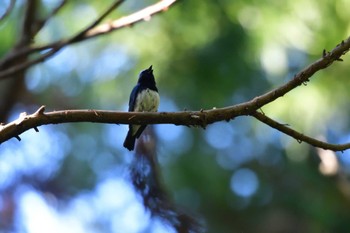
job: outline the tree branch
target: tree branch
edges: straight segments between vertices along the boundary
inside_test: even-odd
[[[251,114],[251,115],[260,121],[279,131],[284,133],[292,137],[298,141],[299,143],[304,142],[305,142],[315,147],[336,151],[341,151],[343,152],[345,150],[350,149],[350,143],[342,144],[332,144],[318,140],[314,138],[305,135],[292,129],[285,124],[282,124],[268,117],[264,114],[257,111]]]
[[[55,54],[64,47],[71,44],[83,41],[89,39],[115,31],[119,29],[133,25],[144,20],[149,20],[152,15],[159,13],[167,9],[176,2],[179,0],[162,0],[155,4],[144,9],[114,21],[98,26],[97,25],[117,6],[125,0],[118,0],[101,15],[101,16],[85,29],[72,37],[68,39],[58,41],[42,46],[31,48],[26,48],[18,52],[11,54],[4,60],[0,62],[0,68],[1,64],[10,62],[7,60],[12,60],[22,56],[30,54],[34,52],[39,52],[44,50],[51,49],[50,50],[37,58],[15,66],[9,68],[0,72],[0,79],[4,79],[14,74],[31,66],[44,61],[49,58]]]
[[[207,125],[218,121],[227,120],[227,121],[239,115],[248,115],[248,111],[240,106],[233,106],[230,108],[201,111],[173,112],[174,113],[166,112],[153,113],[145,112],[122,112],[114,111],[92,110],[70,110],[56,111],[45,113],[45,106],[41,106],[35,113],[28,115],[25,113],[21,113],[18,119],[0,127],[0,143],[4,142],[13,137],[19,137],[20,134],[30,129],[34,128],[34,129],[42,125],[53,124],[77,122],[90,122],[99,123],[122,124],[170,124],[190,126],[200,126],[204,128]]]
[[[40,107],[35,113],[28,115],[25,113],[21,113],[18,119],[5,125],[0,126],[0,144],[14,137],[20,140],[20,134],[32,128],[38,132],[37,127],[42,125],[53,124],[80,122],[109,123],[112,124],[170,124],[190,126],[199,126],[205,128],[207,124],[225,120],[228,121],[238,116],[246,115],[250,115],[262,122],[294,138],[299,142],[303,141],[313,146],[334,151],[342,151],[350,149],[350,143],[342,144],[332,144],[320,141],[302,134],[292,129],[269,118],[265,115],[256,111],[252,113],[249,107],[244,107],[250,103],[246,103],[225,108],[208,110],[177,112],[163,112],[155,113],[127,112],[109,111],[97,110],[71,110],[57,111],[45,113],[45,106]]]
[[[1,143],[15,136],[18,140],[20,134],[32,128],[37,129],[40,125],[74,122],[92,122],[122,124],[170,124],[192,126],[200,126],[204,128],[209,124],[223,120],[228,121],[238,116],[246,115],[250,115],[267,124],[295,138],[300,141],[304,141],[318,147],[329,149],[342,151],[350,148],[350,144],[338,145],[328,144],[303,135],[282,125],[263,115],[255,111],[267,104],[286,94],[293,89],[308,82],[311,77],[318,71],[327,67],[335,61],[342,61],[341,56],[347,53],[350,48],[350,37],[347,40],[340,43],[330,52],[323,51],[323,57],[308,66],[294,76],[294,78],[285,84],[247,102],[223,108],[207,110],[169,113],[162,112],[158,113],[115,112],[111,111],[89,110],[68,110],[51,112],[44,114],[45,107],[41,107],[38,111],[30,115],[21,115],[19,119],[8,124],[4,125],[0,128],[0,143]],[[70,40],[74,41],[74,38],[85,38],[85,36],[91,36],[107,32],[99,29],[96,33],[88,34],[92,30],[88,29],[85,33],[78,34]],[[127,18],[129,20],[120,19],[121,27],[125,27],[127,22],[132,22],[136,23],[135,19],[142,20],[136,17]],[[112,27],[107,30],[115,30]]]

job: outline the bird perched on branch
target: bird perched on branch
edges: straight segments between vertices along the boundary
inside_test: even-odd
[[[142,71],[139,75],[138,83],[133,89],[130,95],[129,104],[129,112],[157,112],[160,100],[154,76],[153,74],[152,65],[147,69]],[[128,132],[123,145],[124,147],[131,151],[134,149],[135,144],[135,140],[140,137],[147,125],[131,125],[130,123]]]

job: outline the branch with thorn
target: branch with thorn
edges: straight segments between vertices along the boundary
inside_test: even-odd
[[[327,53],[323,53],[321,58],[308,66],[295,75],[293,79],[279,87],[255,98],[247,102],[223,108],[215,108],[207,110],[174,112],[145,113],[139,112],[124,112],[93,110],[68,110],[45,113],[45,106],[40,107],[33,115],[24,115],[17,120],[8,124],[0,126],[0,144],[13,137],[19,138],[20,134],[32,128],[36,128],[42,125],[63,123],[76,122],[89,122],[119,124],[169,124],[189,126],[198,126],[204,128],[210,124],[221,121],[229,121],[239,116],[251,115],[260,121],[294,138],[299,142],[305,142],[316,147],[338,151],[342,151],[350,149],[350,143],[337,145],[326,143],[304,135],[288,127],[287,125],[281,124],[269,118],[264,113],[257,111],[264,106],[283,96],[297,87],[307,82],[317,72],[329,66],[335,61],[339,60],[341,56],[348,52],[350,47],[350,37],[338,45],[331,51]]]

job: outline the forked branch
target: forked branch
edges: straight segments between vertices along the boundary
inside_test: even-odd
[[[95,110],[67,110],[44,113],[45,108],[43,105],[35,114],[27,115],[24,114],[17,120],[2,126],[0,129],[0,143],[1,143],[15,136],[18,140],[20,134],[32,128],[37,129],[40,125],[74,122],[92,122],[122,124],[170,124],[190,126],[199,126],[204,128],[209,124],[220,121],[228,121],[239,116],[250,115],[270,126],[296,139],[324,149],[330,149],[336,151],[343,151],[350,148],[350,143],[339,145],[325,143],[304,135],[281,124],[274,121],[263,114],[256,111],[268,103],[270,103],[286,94],[290,91],[308,81],[316,72],[329,66],[335,61],[341,61],[341,56],[349,51],[350,45],[350,37],[347,40],[340,43],[331,51],[327,53],[324,52],[321,58],[305,68],[293,77],[294,78],[285,84],[275,89],[253,99],[247,102],[223,108],[216,108],[208,110],[177,112],[144,113],[130,112],[119,112]]]

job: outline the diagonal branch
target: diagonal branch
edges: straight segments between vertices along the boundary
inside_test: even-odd
[[[9,76],[21,71],[33,65],[44,61],[55,54],[64,47],[73,41],[79,38],[92,28],[98,24],[113,10],[121,4],[125,0],[117,0],[98,18],[83,30],[77,34],[63,42],[59,43],[54,46],[47,52],[35,59],[29,60],[20,64],[11,67],[7,69],[0,72],[0,79],[4,78],[8,78]],[[1,64],[5,64],[12,60],[28,55],[30,53],[23,53],[20,51],[19,53],[10,54],[6,59],[0,62],[0,68]],[[33,5],[31,1],[28,2],[28,8]],[[30,51],[27,48],[21,51]],[[25,20],[25,22],[29,20]],[[24,27],[27,28],[29,27]]]
[[[318,140],[314,138],[305,135],[292,129],[285,124],[282,124],[268,117],[264,114],[257,111],[251,114],[251,115],[260,121],[279,131],[284,133],[292,137],[301,143],[301,142],[305,142],[315,147],[336,151],[342,151],[346,150],[350,148],[350,143],[342,144],[332,144]]]
[[[15,73],[25,69],[31,66],[46,60],[55,54],[64,47],[71,44],[79,42],[99,36],[112,32],[125,27],[128,27],[144,20],[149,20],[151,16],[161,12],[167,9],[178,0],[162,0],[155,4],[132,14],[111,22],[97,26],[114,8],[120,5],[124,0],[117,1],[109,8],[96,20],[93,23],[83,30],[70,38],[64,40],[60,40],[46,45],[32,48],[26,48],[20,51],[10,55],[6,57],[6,60],[0,62],[0,68],[2,63],[6,63],[10,60],[16,59],[16,58],[36,52],[44,51],[49,49],[49,51],[40,56],[36,58],[26,62],[9,68],[0,72],[0,79],[4,79]]]
[[[92,29],[87,32],[83,39],[88,39],[105,34],[118,29],[122,28],[126,26],[131,26],[135,24],[136,23],[143,21],[149,21],[153,15],[159,12],[167,10],[169,6],[173,4],[177,1],[175,0],[164,0],[152,5],[147,7],[141,10],[129,15],[113,21],[102,25]]]

